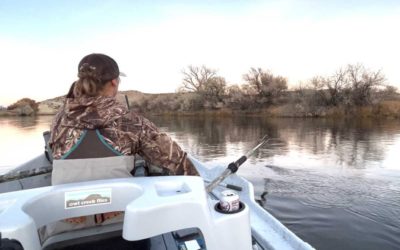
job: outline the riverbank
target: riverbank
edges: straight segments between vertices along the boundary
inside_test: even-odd
[[[186,111],[165,111],[145,112],[145,114],[165,116],[220,116],[225,117],[241,115],[244,116],[250,116],[292,118],[361,118],[384,119],[400,119],[400,101],[386,101],[376,105],[360,107],[314,107],[310,109],[298,104],[295,105],[291,104],[276,106],[266,108],[249,110],[236,110],[225,108],[210,110]]]
[[[327,118],[350,118],[348,117],[383,119],[383,118],[396,119],[400,119],[400,100],[388,100],[366,106],[323,106],[311,105],[299,102],[276,105],[262,108],[235,109],[222,105],[218,108],[198,108],[195,110],[185,110],[181,108],[176,108],[176,103],[184,102],[188,100],[193,96],[175,93],[165,94],[148,94],[135,91],[123,91],[118,96],[118,100],[123,103],[127,103],[128,100],[130,108],[138,113],[146,115],[179,116],[235,116],[239,115],[250,116],[284,117],[291,118],[305,118],[309,117],[316,118],[320,117]],[[24,112],[20,110],[0,110],[0,116],[47,115],[54,115],[59,109],[64,101],[63,96],[38,102],[37,108],[34,113]]]
[[[187,111],[164,111],[144,112],[136,111],[144,115],[171,116],[218,116],[227,117],[240,115],[241,116],[262,116],[271,117],[294,118],[347,118],[351,117],[381,119],[400,119],[400,102],[390,103],[383,103],[375,106],[347,108],[343,107],[332,107],[328,108],[324,107],[318,107],[313,111],[308,111],[299,105],[295,106],[290,105],[276,106],[267,108],[251,110],[233,110],[228,108],[209,110]],[[52,108],[47,105],[39,105],[39,110],[34,114],[28,116],[39,116],[55,115],[58,109],[59,108]],[[19,116],[27,116],[15,111],[4,110],[0,110],[0,117]]]

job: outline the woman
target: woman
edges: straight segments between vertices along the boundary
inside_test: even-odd
[[[134,165],[133,155],[138,154],[149,163],[164,168],[169,175],[198,175],[197,171],[188,158],[186,153],[166,134],[159,131],[155,125],[145,118],[128,110],[126,106],[116,101],[116,96],[120,82],[120,73],[117,63],[109,56],[102,54],[91,54],[84,57],[78,65],[78,79],[71,87],[64,104],[55,117],[51,129],[49,144],[52,150],[53,162],[52,185],[91,180],[131,176]],[[122,220],[122,212],[111,212],[92,216],[86,216],[68,219],[50,224],[40,230],[42,240],[59,232],[100,224],[117,222]]]
[[[186,153],[166,134],[159,131],[155,125],[145,118],[127,109],[125,105],[118,103],[115,97],[120,83],[120,73],[117,63],[109,56],[102,54],[91,54],[84,57],[78,65],[78,79],[73,85],[72,92],[68,96],[64,105],[55,117],[52,126],[49,144],[52,150],[54,159],[61,159],[74,147],[85,130],[99,130],[104,140],[117,152],[125,156],[140,155],[149,163],[165,168],[173,175],[198,175],[196,169],[187,157]]]

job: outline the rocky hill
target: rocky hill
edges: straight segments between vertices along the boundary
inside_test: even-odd
[[[127,103],[125,96],[127,97],[129,104],[131,107],[136,105],[141,104],[146,100],[148,100],[156,97],[162,95],[171,95],[171,96],[175,95],[174,93],[168,94],[148,94],[133,90],[128,90],[130,91],[120,91],[118,95],[117,94],[117,99],[122,103]],[[57,97],[39,102],[38,110],[36,114],[39,115],[52,115],[56,114],[56,113],[63,103],[65,99],[65,96],[59,96],[61,97]]]
[[[36,114],[39,115],[54,115],[61,106],[64,101],[65,97],[63,96],[59,97],[58,97],[51,99],[49,99],[39,102],[38,110]]]

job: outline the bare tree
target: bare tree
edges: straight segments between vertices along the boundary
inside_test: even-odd
[[[222,102],[226,91],[226,82],[225,78],[221,77],[213,77],[203,84],[203,90],[202,90],[207,99],[212,99],[216,102]]]
[[[248,74],[243,75],[244,80],[247,81],[249,85],[253,87],[258,94],[262,94],[263,79],[265,83],[266,82],[266,78],[268,77],[262,76],[266,74],[265,73],[261,68],[251,68]]]
[[[204,90],[204,85],[214,78],[216,77],[216,71],[205,66],[197,67],[198,66],[189,65],[187,70],[182,70],[183,76],[181,91],[192,92],[200,92]]]
[[[332,76],[328,77],[317,76],[312,78],[309,83],[311,87],[315,92],[315,100],[317,104],[321,105],[336,106],[342,103],[344,99],[346,91],[349,88],[348,83],[346,80],[346,70],[338,69]]]
[[[346,71],[342,69],[339,69],[334,75],[324,80],[324,82],[323,82],[327,89],[328,93],[327,100],[327,104],[330,105],[336,106],[340,104],[343,100],[344,96],[344,92],[347,87],[348,87],[348,83],[346,81]]]
[[[383,85],[385,81],[385,77],[383,75],[380,71],[373,72],[368,70],[361,64],[355,65],[348,65],[346,71],[346,80],[349,87],[351,95],[350,96],[352,102],[356,105],[361,105],[370,104],[372,101],[372,94],[375,88]]]
[[[265,98],[267,103],[272,103],[274,99],[280,96],[287,88],[287,79],[281,76],[275,76],[271,73],[260,68],[251,68],[249,72],[243,76],[244,80],[251,86],[253,87],[259,96]]]
[[[316,76],[309,80],[308,82],[304,88],[299,88],[297,91],[305,98],[309,105],[329,105],[329,98],[326,89],[326,83],[327,79],[321,76]]]
[[[378,89],[384,87],[385,78],[380,71],[370,71],[360,64],[349,65],[336,71],[331,77],[324,77],[318,76],[311,79],[308,84],[308,89],[312,91],[313,95],[309,102],[318,105],[331,106],[348,105],[364,105],[371,104],[374,100],[377,101],[377,95],[373,94],[379,92]]]
[[[183,78],[182,85],[180,89],[181,92],[193,92],[200,95],[204,100],[204,106],[207,107],[215,108],[222,105],[224,96],[226,91],[226,82],[225,78],[217,75],[217,71],[213,69],[208,68],[205,66],[198,67],[190,65],[187,70],[182,71],[184,77]]]

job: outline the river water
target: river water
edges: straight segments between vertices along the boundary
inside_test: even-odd
[[[235,160],[253,147],[262,136],[266,134],[272,139],[239,169],[238,174],[247,178],[254,184],[256,197],[266,209],[301,238],[318,249],[400,249],[400,121],[357,120],[301,119],[277,119],[254,117],[156,117],[148,117],[163,131],[168,133],[188,152],[202,161],[212,166],[224,166]],[[4,172],[18,164],[30,159],[43,151],[42,131],[48,130],[52,117],[43,116],[34,118],[0,118],[0,173]]]

